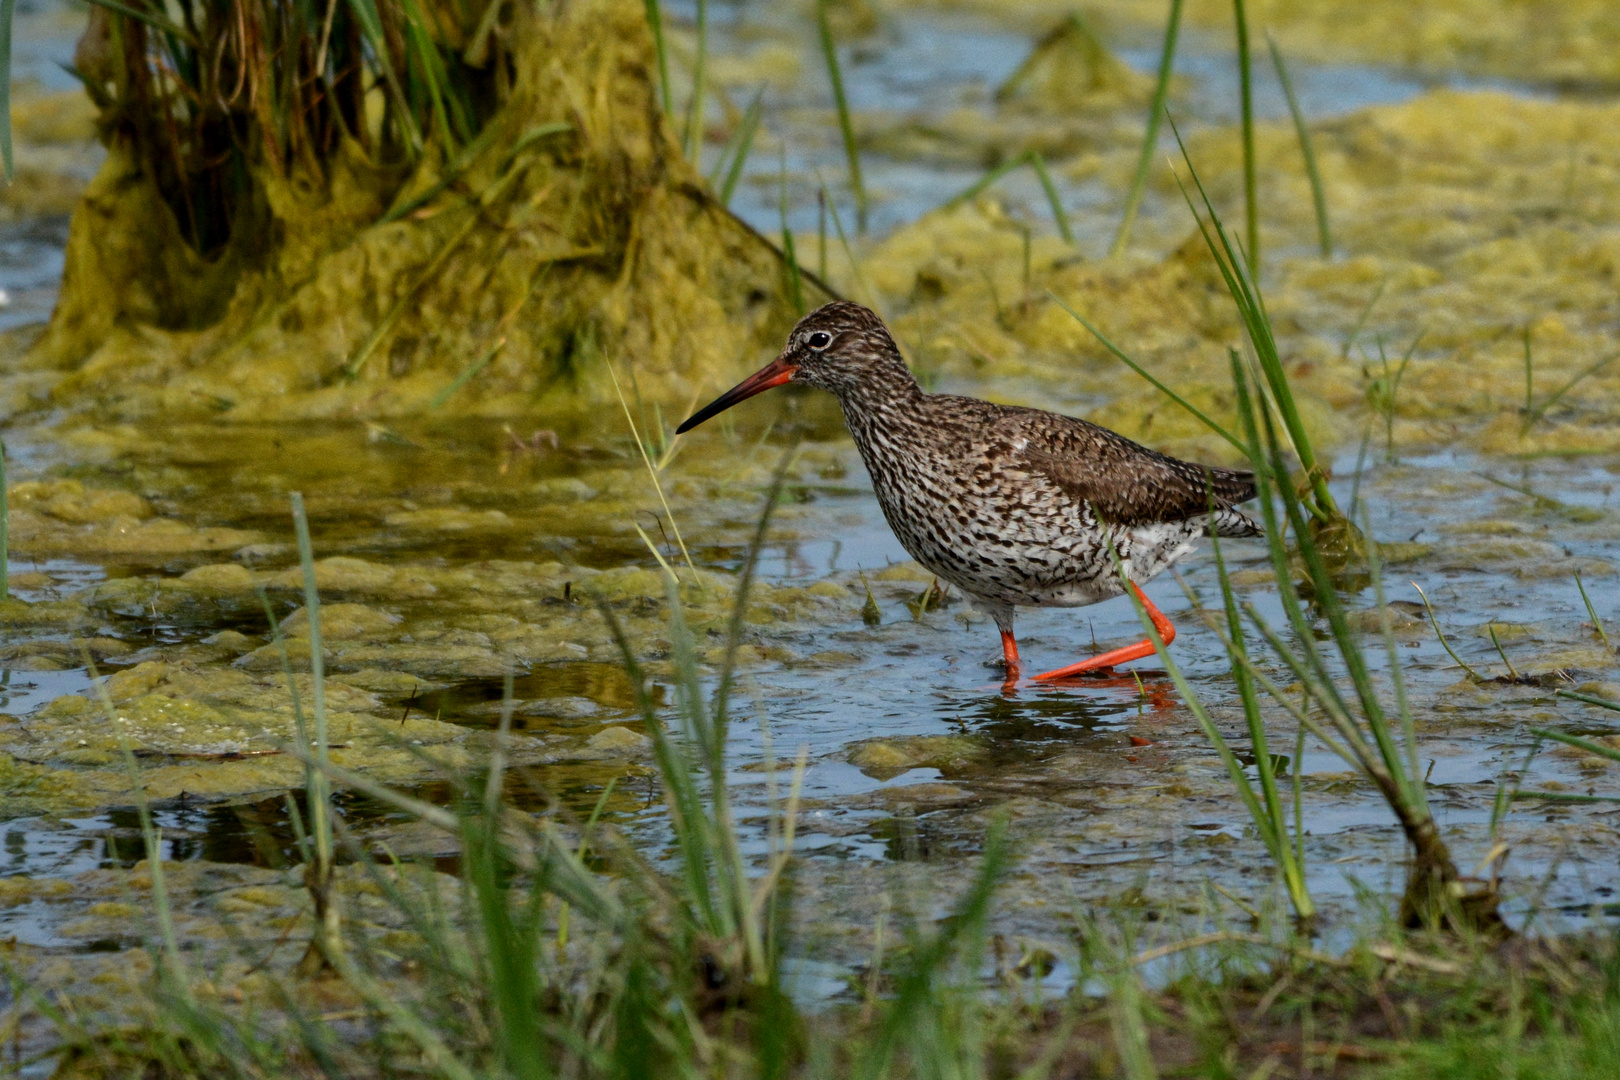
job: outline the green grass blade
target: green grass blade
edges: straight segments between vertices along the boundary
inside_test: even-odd
[[[374,0],[348,0],[349,7],[359,25],[397,108],[397,122],[402,126],[405,140],[413,156],[420,154],[424,144],[423,135],[399,74],[394,69],[379,13]]]
[[[14,171],[10,95],[12,59],[12,27],[16,0],[0,0],[0,165],[3,169],[5,182],[10,183],[14,177]],[[5,596],[0,590],[0,599]]]
[[[1323,522],[1343,518],[1327,485],[1325,470],[1320,467],[1294,400],[1257,281],[1249,271],[1238,247],[1231,241],[1172,119],[1171,127],[1209,221],[1206,225],[1184,184],[1181,189],[1237,308],[1264,378],[1264,385],[1271,391],[1271,403],[1282,419],[1286,433],[1310,483],[1313,499],[1310,512]],[[1268,420],[1271,411],[1263,410]]]
[[[723,183],[718,186],[718,193],[721,203],[728,206],[742,176],[757,130],[762,114],[762,102],[763,90],[757,92],[742,119],[735,137],[735,147],[731,155],[729,168],[726,172]],[[711,177],[710,186],[715,188],[715,177]],[[716,177],[720,169],[717,162]]]
[[[782,242],[782,250],[789,276],[789,294],[799,315],[803,315],[806,311],[799,263],[797,259],[793,234],[789,226],[787,216],[786,173],[785,164],[785,148],[781,153],[779,180],[779,212]]]
[[[185,43],[193,48],[199,47],[196,38],[186,28],[175,23],[160,13],[124,4],[114,0],[87,0],[87,2],[135,20],[159,31],[166,36]],[[9,39],[15,0],[0,0],[0,19],[4,22],[7,39],[6,74],[8,84],[10,72]],[[9,86],[6,92],[9,105]]]
[[[1286,815],[1276,781],[1275,764],[1271,756],[1259,699],[1246,662],[1248,658],[1242,620],[1219,540],[1212,533],[1211,544],[1222,595],[1228,630],[1225,645],[1234,662],[1231,672],[1241,699],[1260,785],[1264,816],[1256,825],[1267,845],[1297,914],[1303,919],[1314,917],[1315,909],[1309,895],[1302,864],[1295,859],[1293,846],[1289,840]]]
[[[7,454],[3,441],[0,441],[0,600],[9,600],[9,498],[7,472]]]
[[[1257,279],[1260,274],[1260,243],[1256,156],[1254,134],[1252,71],[1248,27],[1244,0],[1233,0],[1236,29],[1240,92],[1240,119],[1243,153],[1244,193],[1246,216],[1247,265],[1250,275]]]
[[[1142,145],[1120,225],[1110,248],[1110,255],[1121,255],[1126,248],[1144,193],[1156,149],[1172,75],[1174,57],[1184,0],[1171,0],[1170,13],[1167,23],[1154,94],[1151,103]]]
[[[1536,423],[1574,387],[1620,358],[1620,353],[1615,353],[1587,367],[1572,378],[1532,410],[1527,410],[1527,418],[1520,435],[1527,435]],[[1527,364],[1529,355],[1527,334]]]
[[[443,390],[431,400],[428,407],[429,411],[437,410],[445,404],[464,386],[481,372],[487,366],[506,344],[507,339],[504,335],[463,371]]]
[[[1247,453],[1247,447],[1232,433],[1158,379],[1121,350],[1087,320],[1048,289],[1048,296],[1091,333],[1111,353],[1159,391],[1241,452]]]
[[[976,197],[1000,179],[1029,161],[1031,152],[1026,151],[1015,156],[994,167],[976,182],[960,193],[941,205],[940,210],[950,210]]]
[[[676,744],[668,734],[648,692],[649,679],[640,666],[628,638],[614,611],[603,601],[597,606],[619,651],[635,697],[636,707],[653,742],[654,757],[667,797],[676,844],[681,853],[681,877],[692,913],[706,932],[720,934],[724,923],[708,879],[712,848],[689,746]],[[683,619],[677,623],[672,611],[672,644],[678,666],[692,667],[690,636]]]
[[[1608,637],[1603,621],[1597,612],[1585,589],[1579,571],[1575,571],[1575,580],[1584,604],[1592,623],[1596,634],[1606,649],[1612,650],[1612,646]],[[3,562],[5,547],[5,527],[4,518],[5,506],[3,493],[0,493],[0,562]],[[0,598],[4,598],[4,568],[0,565]],[[0,486],[4,483],[3,462],[0,462]],[[0,446],[0,459],[3,459],[3,446]]]
[[[706,76],[708,45],[708,31],[707,0],[696,0],[696,21],[697,49],[693,72],[693,89],[689,100],[683,135],[683,146],[685,154],[696,166],[700,166],[705,116]]]
[[[1529,732],[1539,737],[1557,741],[1605,759],[1620,762],[1620,750],[1609,746],[1576,736],[1548,729],[1532,728]],[[1566,694],[1562,696],[1573,696]]]
[[[1029,163],[1046,195],[1061,236],[1066,243],[1074,244],[1074,237],[1067,213],[1064,208],[1058,191],[1041,154],[1032,150],[1029,154]]]
[[[666,44],[661,13],[660,0],[644,0],[646,17],[653,37],[656,56],[661,106],[666,116],[672,115],[671,96]]]
[[[1461,659],[1451,646],[1440,625],[1433,608],[1424,590],[1414,582],[1410,582],[1418,592],[1437,634],[1438,639],[1444,649],[1457,665],[1475,682],[1485,682],[1485,678],[1473,669]]]
[[[867,226],[868,199],[862,175],[858,149],[828,14],[828,0],[817,0],[817,17],[819,38],[831,85],[848,165],[850,183],[855,201],[857,234],[865,234]]]
[[[1268,29],[1266,36],[1271,57],[1285,96],[1300,144],[1312,193],[1317,226],[1319,249],[1322,258],[1329,259],[1332,255],[1332,239],[1324,189],[1308,124],[1299,103],[1292,79],[1276,41]]]
[[[336,905],[329,894],[334,863],[333,830],[330,815],[329,735],[324,680],[324,656],[320,604],[309,528],[302,493],[294,492],[291,496],[292,513],[302,574],[306,616],[308,620],[312,694],[314,758],[316,764],[308,794],[316,857],[315,884],[310,887],[324,918],[316,929],[319,953],[329,962],[336,963],[336,954],[342,949]]]
[[[1514,790],[1507,796],[1512,801],[1535,800],[1584,804],[1611,803],[1620,803],[1620,797],[1585,795],[1562,792]]]

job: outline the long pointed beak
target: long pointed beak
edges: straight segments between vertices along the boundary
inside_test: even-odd
[[[683,434],[723,411],[742,401],[766,390],[789,382],[799,367],[779,357],[732,388],[690,417],[676,429],[676,434]]]

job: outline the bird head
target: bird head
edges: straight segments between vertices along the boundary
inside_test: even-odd
[[[849,301],[835,301],[810,312],[795,325],[778,357],[691,416],[677,430],[678,435],[689,430],[730,407],[765,390],[791,382],[814,386],[839,394],[852,391],[879,371],[896,365],[904,372],[904,362],[881,319],[867,308]]]

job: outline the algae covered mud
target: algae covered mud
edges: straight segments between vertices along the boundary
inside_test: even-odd
[[[203,241],[118,123],[117,101],[95,108],[47,62],[70,59],[86,15],[56,7],[18,17],[17,182],[5,190],[5,374],[10,598],[0,603],[5,861],[0,928],[30,981],[114,1014],[150,939],[135,786],[150,800],[175,889],[176,933],[252,1001],[269,994],[234,950],[309,938],[316,922],[300,868],[305,763],[289,750],[317,683],[288,497],[302,493],[312,529],[332,764],[442,806],[489,764],[508,716],[514,804],[540,822],[602,816],[655,861],[674,857],[652,740],[602,606],[622,624],[661,719],[680,707],[670,574],[710,682],[720,668],[742,563],[778,458],[794,449],[748,604],[729,734],[729,787],[745,853],[763,872],[777,841],[773,816],[802,747],[797,844],[799,998],[848,995],[847,976],[884,949],[884,923],[897,908],[928,918],[965,886],[991,822],[1005,815],[1019,855],[992,925],[1030,954],[1059,952],[1078,905],[1203,929],[1278,906],[1274,871],[1212,749],[1162,673],[1002,694],[989,624],[909,562],[890,536],[830,403],[783,393],[675,441],[672,422],[768,354],[818,282],[879,308],[929,385],[1085,415],[1166,451],[1217,461],[1234,451],[1120,365],[1063,305],[1221,422],[1234,415],[1227,355],[1243,331],[1168,165],[1155,163],[1129,243],[1111,257],[1155,79],[1162,5],[1111,5],[1074,20],[1041,6],[827,5],[861,183],[856,189],[810,11],[779,4],[664,9],[661,53],[635,4],[576,5],[573,23],[498,22],[513,79],[480,106],[491,137],[411,158],[385,119],[315,173],[263,163],[230,235],[276,218],[268,247]],[[1359,580],[1344,593],[1383,673],[1379,627],[1392,625],[1438,821],[1465,867],[1502,875],[1510,924],[1539,933],[1607,923],[1618,886],[1612,764],[1530,733],[1542,728],[1616,745],[1620,723],[1559,690],[1620,701],[1620,672],[1602,621],[1620,615],[1616,301],[1620,280],[1620,116],[1608,20],[1570,4],[1544,20],[1482,2],[1404,6],[1380,37],[1349,5],[1252,7],[1293,63],[1331,225],[1327,258],[1296,131],[1279,85],[1255,48],[1258,275],[1307,428],[1334,465],[1333,493],[1384,545],[1386,606]],[[1377,792],[1278,712],[1282,775],[1302,788],[1304,860],[1329,944],[1349,942],[1397,888],[1405,851]],[[1227,222],[1247,224],[1227,7],[1189,3],[1168,107]],[[1198,558],[1148,592],[1184,628],[1174,654],[1229,734],[1241,730],[1210,561]],[[465,843],[350,785],[337,801],[355,850],[412,864],[450,891]],[[1054,665],[1141,634],[1121,603],[1023,619],[1025,652]],[[1228,547],[1240,593],[1278,623],[1275,583],[1261,547]],[[387,948],[408,948],[353,867],[338,872]],[[587,50],[598,15],[629,45]],[[579,55],[592,80],[532,59]],[[479,23],[443,31],[465,58]],[[35,1014],[20,1031],[43,1048],[52,1030]],[[988,169],[1024,165],[963,200]],[[1501,41],[1533,43],[1515,65]]]

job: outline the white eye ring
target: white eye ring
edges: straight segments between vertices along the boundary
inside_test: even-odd
[[[815,351],[822,351],[829,347],[832,341],[832,336],[824,331],[815,331],[806,338],[806,346]]]

